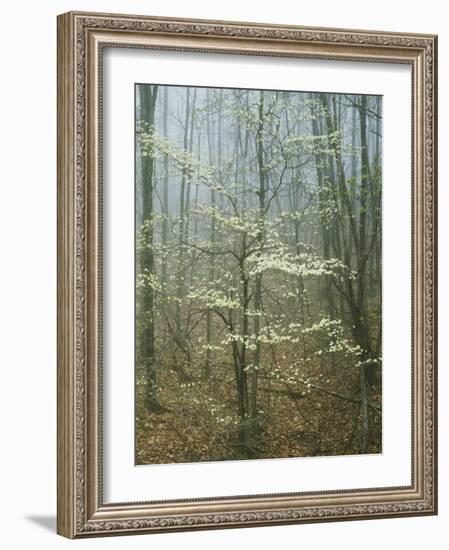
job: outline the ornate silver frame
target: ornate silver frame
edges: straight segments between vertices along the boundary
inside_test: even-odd
[[[106,535],[374,518],[437,514],[436,361],[437,289],[436,177],[437,37],[432,35],[343,30],[245,23],[70,12],[58,17],[58,532],[69,538]],[[101,384],[101,132],[101,56],[105,46],[316,58],[410,64],[412,68],[413,174],[413,266],[413,304],[412,485],[405,487],[295,494],[216,498],[163,502],[104,504],[102,497]]]

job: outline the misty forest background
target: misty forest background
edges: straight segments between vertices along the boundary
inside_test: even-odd
[[[380,96],[145,85],[136,85],[136,460],[138,464],[372,453],[381,451],[381,148],[382,118]]]

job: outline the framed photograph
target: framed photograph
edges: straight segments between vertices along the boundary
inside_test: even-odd
[[[69,538],[182,530],[424,515],[437,513],[436,364],[436,36],[426,35],[71,12],[58,17],[58,532]]]

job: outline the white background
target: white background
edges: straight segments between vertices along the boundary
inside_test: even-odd
[[[230,548],[314,547],[351,550],[362,547],[367,550],[399,544],[411,550],[423,548],[446,549],[449,529],[449,401],[445,396],[449,383],[446,366],[449,359],[449,340],[445,335],[449,328],[448,288],[449,262],[447,239],[449,232],[449,216],[445,215],[449,205],[447,150],[449,141],[447,97],[449,93],[449,33],[444,3],[437,0],[397,2],[378,0],[371,5],[355,0],[300,2],[281,0],[273,2],[230,0],[224,2],[167,0],[150,2],[105,0],[25,2],[18,0],[2,6],[2,31],[0,35],[2,58],[2,85],[0,89],[1,180],[0,225],[2,267],[0,271],[1,360],[2,376],[0,387],[1,449],[0,488],[1,494],[2,546],[6,548],[61,548],[75,545],[82,547],[146,548],[151,545],[159,550],[182,547],[187,549]],[[71,9],[257,21],[307,25],[439,33],[440,39],[440,185],[440,344],[440,515],[436,517],[370,521],[132,537],[70,542],[54,535],[56,504],[56,197],[56,14]]]
[[[411,323],[403,314],[411,310],[411,232],[411,152],[411,71],[409,66],[375,63],[333,62],[263,57],[249,57],[110,48],[104,55],[104,192],[104,394],[104,502],[118,502],[243,495],[411,485],[410,449]],[[134,82],[150,82],[162,83],[263,88],[275,85],[280,89],[307,90],[378,94],[383,96],[383,211],[382,215],[383,247],[383,402],[383,433],[382,454],[358,456],[322,457],[275,460],[229,461],[207,463],[134,466],[134,371],[125,367],[134,364],[134,256]]]

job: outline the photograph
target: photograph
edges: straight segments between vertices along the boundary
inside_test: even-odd
[[[135,85],[135,298],[136,464],[153,464],[369,454],[382,453],[382,96],[376,95],[185,86],[139,83]]]

